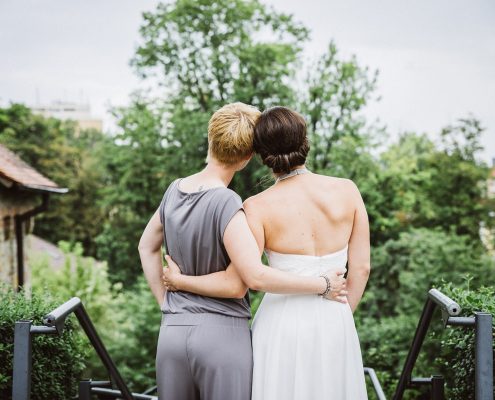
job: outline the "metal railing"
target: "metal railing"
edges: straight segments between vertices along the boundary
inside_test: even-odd
[[[458,317],[461,307],[454,301],[436,289],[431,289],[428,293],[427,299],[415,333],[414,338],[405,362],[393,400],[401,400],[406,389],[414,388],[420,386],[430,386],[430,399],[435,400],[441,400],[445,398],[444,391],[445,381],[442,375],[434,375],[428,378],[412,377],[412,372],[431,322],[433,314],[436,308],[440,308],[445,326],[467,327],[475,330],[475,400],[493,400],[493,347],[492,314],[477,311],[473,317]]]
[[[379,400],[386,400],[386,398],[383,390],[376,374],[373,368],[365,367],[364,368],[365,375],[368,375],[370,379],[373,386],[373,388],[378,399]]]
[[[157,400],[157,397],[146,394],[139,394],[131,393],[98,334],[80,299],[74,297],[46,315],[43,321],[44,325],[36,326],[29,320],[15,322],[14,341],[14,354],[12,400],[29,400],[31,393],[32,347],[32,336],[38,334],[45,334],[62,335],[66,319],[70,314],[74,313],[91,344],[109,374],[111,381],[81,381],[79,387],[79,399],[90,400],[92,393],[107,398],[122,398],[126,400]],[[117,390],[112,389],[112,382],[116,385]]]

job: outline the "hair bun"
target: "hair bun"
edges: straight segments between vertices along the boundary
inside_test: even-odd
[[[293,167],[304,164],[307,152],[305,151],[294,151],[287,154],[268,155],[263,159],[263,163],[267,166],[272,169],[274,173],[289,173]]]
[[[285,107],[277,106],[264,111],[258,120],[254,130],[254,136],[253,145],[254,149],[260,156],[264,164],[273,170],[274,173],[289,173],[292,169],[305,163],[309,148],[306,131],[306,124],[303,117],[299,114]]]
[[[276,173],[286,173],[290,172],[291,168],[289,157],[289,155],[285,154],[280,154],[276,155],[268,155],[263,161],[264,164],[270,168]]]

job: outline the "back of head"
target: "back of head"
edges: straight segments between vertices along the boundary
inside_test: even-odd
[[[264,111],[259,118],[255,128],[254,139],[254,149],[261,157],[263,164],[272,169],[274,173],[288,173],[295,167],[304,164],[309,151],[309,147],[306,130],[306,124],[304,118],[298,113],[285,107],[277,106]]]
[[[253,142],[254,128],[257,120],[260,115],[260,111],[256,108],[240,102],[236,102],[224,106],[214,113],[209,122],[208,129],[208,139],[209,147],[208,154],[220,162],[227,165],[232,165],[244,160],[250,156],[253,152]]]

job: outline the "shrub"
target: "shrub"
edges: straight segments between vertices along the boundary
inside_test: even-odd
[[[81,299],[100,336],[128,386],[132,390],[138,392],[155,385],[155,364],[156,346],[160,325],[161,312],[143,276],[138,279],[131,290],[123,290],[121,283],[111,284],[108,274],[106,263],[98,262],[92,258],[82,256],[82,248],[80,244],[71,245],[60,241],[59,246],[64,252],[66,257],[64,266],[59,272],[52,268],[47,258],[40,257],[30,260],[33,276],[33,292],[38,293],[48,292],[53,294],[60,304],[75,296]],[[107,373],[92,347],[88,354],[87,367],[84,372],[84,378],[106,379]]]
[[[78,328],[74,317],[69,317],[66,322],[65,328],[61,336],[45,335],[37,335],[33,337],[32,344],[33,357],[31,399],[35,400],[58,399],[64,400],[70,398],[77,393],[77,385],[80,380],[85,365],[83,361],[87,353],[85,344],[77,333]],[[14,345],[14,325],[17,320],[32,320],[34,325],[41,325],[43,317],[59,304],[47,294],[33,295],[29,299],[24,292],[16,293],[11,289],[5,286],[0,286],[0,399],[11,399]]]
[[[443,368],[442,373],[446,376],[447,384],[449,389],[448,398],[454,400],[467,400],[474,399],[475,366],[474,351],[475,338],[474,335],[474,329],[470,329],[455,327],[448,327],[441,338],[441,344],[442,348],[441,353],[437,360]],[[440,290],[453,299],[458,302],[462,309],[461,316],[472,316],[478,311],[491,313],[493,317],[495,314],[495,289],[493,286],[489,287],[482,287],[476,290],[469,290],[469,280],[467,287],[456,287],[450,283],[443,285]]]
[[[355,315],[356,322],[363,352],[363,360],[366,365],[375,369],[388,396],[393,394],[417,325],[429,288],[441,286],[442,282],[451,282],[452,287],[464,285],[466,274],[476,275],[470,286],[479,287],[483,284],[488,285],[494,282],[493,261],[480,246],[473,244],[469,238],[439,231],[417,229],[402,233],[398,239],[389,240],[383,245],[374,249],[372,259],[372,272],[366,293]],[[428,376],[438,372],[441,367],[436,359],[442,352],[445,360],[454,360],[458,354],[453,346],[441,346],[440,335],[443,333],[439,313],[436,313],[414,371],[414,376]],[[418,394],[413,391],[408,391],[407,396]],[[462,298],[458,301],[463,306]]]

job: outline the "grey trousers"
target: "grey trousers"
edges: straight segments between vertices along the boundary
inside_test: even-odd
[[[224,316],[219,314],[208,314],[164,314],[159,335],[156,358],[156,370],[159,400],[250,400],[251,396],[253,357],[252,353],[251,334],[247,319]]]

